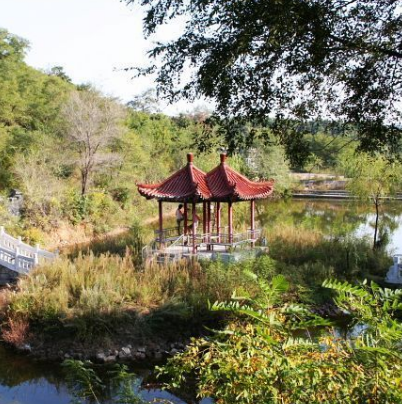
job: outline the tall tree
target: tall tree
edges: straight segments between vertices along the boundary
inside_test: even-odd
[[[16,154],[20,153],[26,153],[40,136],[45,133],[52,137],[57,134],[60,123],[60,109],[73,85],[66,82],[58,77],[50,76],[27,65],[24,61],[25,54],[28,48],[28,42],[0,28],[0,189],[16,186],[13,176],[13,165],[17,162]]]
[[[133,99],[128,102],[127,106],[133,109],[133,110],[151,114],[152,113],[156,113],[160,112],[160,108],[159,101],[156,95],[156,91],[153,89],[148,89],[143,92],[133,97]]]
[[[69,83],[72,83],[72,81],[70,77],[66,74],[63,67],[61,66],[54,66],[46,73],[51,76],[55,76],[59,77],[63,80]]]
[[[123,130],[121,123],[124,116],[124,111],[122,107],[110,98],[102,97],[94,91],[74,91],[65,105],[63,111],[63,115],[66,121],[66,134],[71,146],[76,152],[78,156],[77,160],[81,178],[81,193],[83,196],[87,193],[90,182],[95,171],[104,165],[109,165],[115,161],[115,157],[107,147],[118,137],[122,134]]]
[[[373,241],[373,251],[379,246],[378,240],[380,212],[380,208],[385,198],[393,195],[401,184],[400,180],[401,166],[397,163],[392,163],[381,156],[372,156],[364,153],[353,158],[349,155],[348,161],[344,161],[344,166],[349,174],[352,178],[347,185],[347,189],[355,195],[364,200],[371,201],[375,208],[375,217]]]
[[[303,146],[303,126],[299,123],[319,115],[353,125],[357,130],[361,150],[372,151],[380,147],[396,152],[399,145],[401,133],[402,57],[402,0],[188,0],[124,0],[128,3],[138,3],[145,7],[144,32],[147,37],[155,34],[157,28],[177,18],[185,21],[183,32],[177,38],[165,43],[158,43],[149,53],[156,65],[140,70],[140,74],[155,73],[159,91],[165,93],[172,100],[182,97],[193,99],[202,96],[215,100],[217,114],[222,117],[237,117],[264,120],[271,116],[276,116],[274,128],[289,151],[295,153]],[[184,74],[190,66],[192,74]],[[227,132],[228,138],[234,134]]]

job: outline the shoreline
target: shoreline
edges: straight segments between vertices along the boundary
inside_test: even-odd
[[[176,339],[162,338],[156,334],[139,342],[139,338],[128,337],[122,333],[116,334],[109,340],[80,341],[74,338],[70,339],[66,338],[62,339],[58,338],[51,339],[39,334],[31,333],[25,341],[19,344],[8,343],[2,339],[0,343],[9,349],[27,355],[33,359],[43,361],[62,362],[67,359],[72,359],[84,361],[88,360],[96,364],[130,363],[140,365],[146,362],[151,364],[159,363],[184,351],[190,343],[193,338],[208,337],[208,332],[194,332],[186,335],[178,333]],[[347,316],[331,301],[320,305],[312,306],[312,312],[333,321],[335,326],[337,321],[343,323]],[[212,329],[208,323],[203,325],[204,330]],[[219,320],[215,318],[215,329],[218,329]]]
[[[114,344],[108,347],[102,346],[102,344],[96,345],[79,343],[65,344],[46,343],[45,345],[39,342],[30,341],[19,345],[14,345],[1,340],[2,346],[21,354],[25,354],[35,360],[55,362],[61,363],[65,360],[70,359],[85,361],[90,361],[96,364],[131,363],[140,365],[145,362],[152,363],[159,363],[185,350],[190,340],[178,342],[149,342],[142,344]]]
[[[319,199],[340,200],[338,199],[345,200],[359,200],[359,198],[347,191],[336,190],[332,190],[314,190],[296,191],[292,191],[292,198],[299,199]],[[402,193],[398,193],[393,196],[384,196],[379,199],[392,201],[393,200],[402,200]]]

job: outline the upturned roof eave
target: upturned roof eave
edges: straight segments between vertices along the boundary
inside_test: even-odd
[[[165,180],[156,184],[137,184],[138,192],[147,199],[155,199],[168,202],[200,202],[204,201],[221,202],[233,202],[265,199],[272,196],[274,181],[254,182],[225,164],[225,158],[221,157],[221,163],[207,174],[193,165],[192,155],[188,155],[188,164],[170,176]],[[180,184],[180,181],[187,181],[187,185],[184,183]],[[177,194],[174,193],[176,186],[178,190]],[[174,183],[168,184],[173,181],[177,181],[179,183]],[[180,194],[180,189],[185,192]]]

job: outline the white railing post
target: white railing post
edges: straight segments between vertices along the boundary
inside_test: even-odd
[[[19,257],[20,251],[19,247],[16,247],[15,255],[14,266],[15,269],[18,273],[19,265]]]
[[[39,263],[39,259],[40,247],[39,243],[36,243],[35,247],[34,260],[34,266],[35,266]]]
[[[22,256],[23,254],[24,256],[23,245],[23,244],[21,236],[18,236],[17,239],[17,247],[15,248],[18,248],[18,255]]]

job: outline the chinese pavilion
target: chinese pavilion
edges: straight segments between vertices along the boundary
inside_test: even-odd
[[[273,193],[273,181],[257,182],[250,180],[227,165],[225,153],[220,155],[220,164],[208,173],[204,173],[193,164],[193,154],[189,153],[187,157],[187,165],[173,174],[162,182],[155,184],[137,184],[139,193],[148,199],[157,199],[159,204],[159,229],[155,231],[155,240],[159,247],[156,253],[168,254],[172,256],[188,256],[196,254],[206,257],[214,252],[224,252],[241,244],[249,243],[252,247],[261,234],[261,230],[255,228],[255,200],[268,198]],[[183,203],[184,207],[184,224],[181,232],[179,226],[174,228],[163,228],[163,202]],[[233,233],[233,202],[250,201],[250,229],[242,233]],[[197,218],[197,207],[202,203],[202,234],[197,229],[198,220],[192,220],[191,226],[188,224],[190,207],[193,218]],[[227,204],[227,227],[221,227],[222,204]]]

